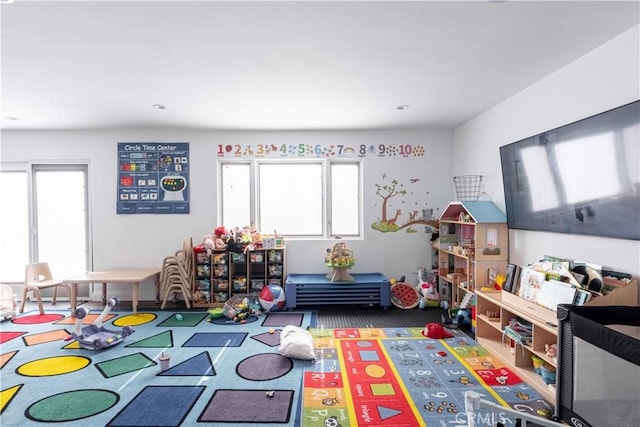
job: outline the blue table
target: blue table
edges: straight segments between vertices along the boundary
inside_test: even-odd
[[[355,281],[348,281],[333,282],[327,279],[325,274],[290,274],[285,283],[286,307],[289,310],[295,309],[298,305],[322,305],[379,304],[386,309],[391,308],[390,284],[387,278],[381,273],[356,273],[351,275]]]

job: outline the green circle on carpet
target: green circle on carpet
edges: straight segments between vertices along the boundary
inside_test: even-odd
[[[47,422],[57,422],[72,421],[81,419],[96,415],[109,409],[115,405],[120,399],[118,394],[108,390],[88,389],[83,390],[77,390],[53,395],[38,401],[29,406],[25,412],[26,416],[34,421]]]

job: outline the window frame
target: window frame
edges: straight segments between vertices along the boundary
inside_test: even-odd
[[[92,227],[90,206],[91,202],[89,173],[90,169],[89,162],[85,161],[26,161],[22,162],[0,162],[0,172],[18,172],[26,174],[27,225],[26,235],[27,241],[27,263],[39,262],[38,233],[37,227],[38,219],[37,193],[36,182],[36,173],[44,171],[80,171],[83,175],[85,192],[84,196],[85,244],[85,260],[86,270],[92,270]],[[12,285],[22,284],[23,280],[16,281],[0,278],[1,283]]]
[[[219,159],[217,163],[218,169],[218,195],[217,199],[218,211],[217,215],[221,223],[228,227],[243,226],[239,224],[226,223],[224,216],[223,171],[224,166],[228,164],[243,164],[249,166],[250,182],[250,193],[249,197],[250,213],[250,225],[260,230],[260,208],[259,204],[260,194],[260,179],[259,172],[261,164],[320,164],[322,177],[322,220],[322,230],[320,234],[291,234],[281,233],[285,237],[295,240],[308,240],[338,238],[361,239],[363,231],[363,163],[361,158],[337,159],[326,159],[306,158],[304,159]],[[333,208],[332,203],[332,190],[331,167],[336,164],[350,164],[358,166],[358,173],[357,232],[353,234],[344,234],[337,236],[333,233],[331,221]]]

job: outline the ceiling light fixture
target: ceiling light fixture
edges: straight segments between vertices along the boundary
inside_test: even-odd
[[[12,116],[3,116],[3,119],[14,121],[19,121],[20,119],[20,118]]]
[[[161,104],[153,104],[152,107],[156,109],[163,110],[167,108],[167,107]]]
[[[409,105],[403,104],[405,105],[400,105],[395,108],[398,110],[405,110],[409,109]]]
[[[13,0],[0,0],[0,4],[11,4],[15,1]]]

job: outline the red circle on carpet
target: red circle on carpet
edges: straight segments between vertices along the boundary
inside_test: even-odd
[[[12,323],[17,324],[35,324],[48,323],[60,320],[66,316],[59,314],[46,314],[42,315],[38,314],[36,315],[29,315],[21,317],[16,318],[12,320]]]

